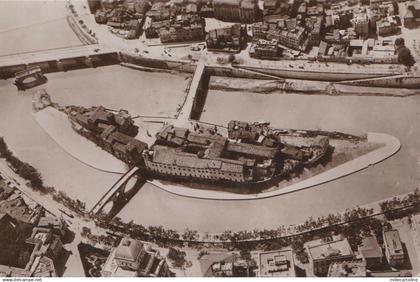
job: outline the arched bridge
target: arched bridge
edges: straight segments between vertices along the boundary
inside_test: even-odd
[[[33,66],[26,69],[15,74],[15,79],[14,83],[17,87],[19,90],[23,90],[31,88],[44,83],[48,80],[47,79],[43,74],[41,68],[37,66]]]
[[[146,181],[144,177],[140,174],[141,170],[139,167],[135,166],[128,171],[118,179],[114,185],[107,191],[93,207],[90,212],[92,214],[97,214],[104,213],[111,217],[115,216],[123,207],[140,189]]]

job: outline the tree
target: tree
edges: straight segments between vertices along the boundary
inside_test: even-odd
[[[407,47],[403,46],[399,48],[398,49],[398,62],[408,67],[410,67],[414,65],[415,63],[415,61],[412,55],[411,56],[411,52]]]
[[[173,266],[176,267],[183,267],[186,261],[185,259],[186,253],[175,248],[171,247],[170,246],[169,251],[167,256],[172,262],[173,260]]]
[[[240,252],[240,257],[246,261],[250,261],[251,259],[251,254],[248,249],[241,249]]]
[[[231,54],[229,54],[228,58],[228,62],[231,63],[235,61],[235,55]]]
[[[0,155],[6,157],[7,159],[7,153],[10,152],[6,143],[3,137],[0,137]]]
[[[91,229],[85,226],[82,227],[81,235],[82,237],[86,237],[90,235],[91,233]]]

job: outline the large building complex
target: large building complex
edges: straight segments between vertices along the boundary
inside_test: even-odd
[[[164,258],[159,255],[159,252],[152,249],[147,245],[137,240],[129,238],[123,238],[118,246],[112,250],[103,267],[101,273],[103,277],[167,277],[172,275]]]
[[[242,183],[248,183],[261,181],[270,179],[277,171],[277,163],[280,151],[275,148],[241,143],[236,143],[230,142],[227,138],[215,133],[205,132],[191,132],[187,129],[174,127],[168,124],[162,131],[158,133],[155,145],[149,150],[144,152],[144,162],[147,169],[154,173],[168,176],[190,178],[216,181],[221,180]]]
[[[141,159],[141,154],[146,147],[148,145],[134,138],[138,132],[138,127],[134,123],[130,116],[126,111],[122,110],[117,114],[115,114],[101,106],[92,108],[74,107],[68,107],[66,110],[75,131],[89,139],[105,150],[117,157],[131,166],[136,165]]]

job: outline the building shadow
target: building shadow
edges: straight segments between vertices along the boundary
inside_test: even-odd
[[[402,270],[411,270],[413,269],[411,261],[409,256],[408,253],[407,247],[405,243],[403,242],[401,242],[404,253],[404,262],[399,268]]]
[[[55,270],[56,268],[56,273],[58,277],[62,277],[66,269],[67,269],[66,264],[70,255],[72,254],[72,252],[65,249],[63,249],[63,250],[58,258],[59,259],[54,260]]]
[[[295,265],[296,278],[297,277],[307,277],[306,270],[299,267]]]

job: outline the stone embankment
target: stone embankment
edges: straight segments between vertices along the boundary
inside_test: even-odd
[[[83,20],[80,19],[77,13],[70,4],[67,4],[66,6],[69,12],[67,18],[67,20],[68,24],[73,31],[82,43],[86,45],[92,44],[96,44],[98,43],[98,39],[97,39],[95,34],[84,24]]]
[[[405,199],[407,203],[388,210],[388,212],[402,210],[418,206],[417,200],[418,190],[413,192],[407,193],[385,199],[349,209],[338,213],[320,217],[316,220],[311,217],[304,222],[287,226],[283,225],[274,230],[266,230],[240,231],[235,234],[244,233],[243,238],[236,237],[233,241],[232,232],[228,230],[222,233],[213,233],[207,232],[203,233],[194,231],[187,228],[184,232],[172,230],[169,233],[173,236],[167,236],[164,231],[159,235],[153,234],[149,231],[145,230],[143,235],[147,235],[150,238],[157,240],[187,243],[209,244],[240,243],[258,243],[276,240],[286,239],[312,233],[320,232],[325,229],[349,224],[355,221],[361,221],[366,219],[384,216],[385,212],[381,209],[381,204],[388,201],[392,201],[398,199],[403,200]],[[129,232],[125,224],[114,224],[107,222],[101,222],[106,226],[118,231],[119,235],[124,236]],[[349,219],[348,213],[360,212],[364,211],[353,219]],[[97,218],[97,223],[100,223],[101,219]],[[184,236],[188,233],[193,236]],[[307,223],[312,221],[312,225]],[[177,234],[177,236],[172,235]]]
[[[209,89],[213,90],[232,91],[240,91],[267,94],[295,94],[297,93],[315,95],[349,95],[372,96],[380,96],[405,97],[420,94],[420,90],[410,89],[399,89],[375,87],[364,87],[352,85],[348,85],[333,83],[322,81],[317,81],[290,79],[263,80],[240,78],[230,78],[218,76],[214,76],[210,78]]]
[[[373,144],[382,144],[377,149],[368,152],[351,160],[306,179],[292,184],[280,189],[254,194],[239,194],[222,191],[196,189],[185,186],[177,185],[157,180],[152,180],[148,182],[154,185],[154,186],[170,193],[180,196],[194,198],[214,200],[253,200],[274,197],[314,187],[321,184],[352,174],[382,161],[388,158],[398,152],[401,146],[400,141],[396,138],[387,134],[369,132],[367,136],[367,142]]]

